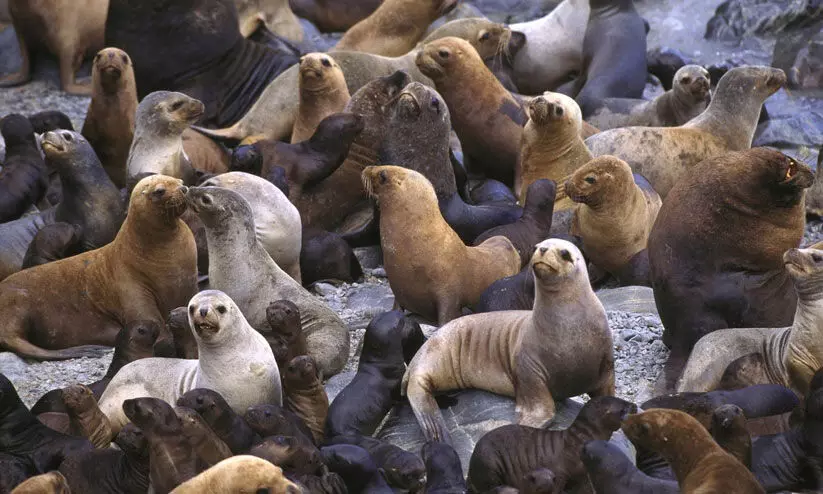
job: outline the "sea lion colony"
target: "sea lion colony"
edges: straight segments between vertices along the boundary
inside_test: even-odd
[[[23,55],[22,68],[0,79],[2,87],[27,83],[36,51],[57,57],[63,91],[92,96],[82,133],[59,113],[2,116],[0,128],[5,144],[0,181],[0,347],[32,361],[95,356],[112,345],[116,355],[104,379],[51,391],[27,410],[10,380],[0,372],[0,492],[266,492],[271,493],[420,492],[751,493],[823,490],[823,347],[823,249],[799,249],[805,223],[805,197],[815,178],[809,166],[772,149],[750,147],[763,102],[787,83],[782,70],[758,66],[731,67],[712,88],[705,68],[683,64],[657,100],[644,102],[647,27],[630,0],[565,0],[543,17],[509,27],[480,18],[454,20],[427,34],[429,23],[456,8],[456,0],[236,1],[231,0],[34,2],[9,0],[8,9]],[[605,311],[594,291],[605,284],[651,286],[672,352],[651,401],[636,405],[616,397],[613,341]],[[352,248],[379,245],[397,310],[375,315],[366,331],[355,378],[330,402],[322,383],[342,370],[349,356],[349,329],[335,312],[307,290],[317,280],[355,281],[364,275]],[[516,422],[487,432],[463,465],[444,413],[470,387],[510,397]],[[405,409],[419,423],[420,445],[399,447],[391,436],[374,436],[388,414]],[[295,13],[328,30],[347,30],[339,47],[323,54],[308,51]],[[590,398],[567,429],[549,430],[565,399],[585,394]],[[86,56],[95,57],[90,85],[75,73]],[[441,326],[427,341],[419,323]]]

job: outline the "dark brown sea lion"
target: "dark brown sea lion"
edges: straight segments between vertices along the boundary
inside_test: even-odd
[[[344,444],[325,447],[321,449],[322,458],[331,471],[340,475],[345,482],[349,492],[391,492],[390,488],[374,461],[366,450],[357,446]]]
[[[168,332],[172,335],[177,358],[190,359],[194,359],[198,357],[198,353],[197,344],[188,321],[188,311],[187,307],[178,307],[170,312],[166,325]]]
[[[177,405],[195,410],[206,422],[218,436],[222,440],[226,443],[234,454],[241,454],[246,452],[256,443],[260,441],[260,436],[253,431],[240,415],[234,412],[222,396],[213,390],[205,389],[195,389],[186,393],[177,401]]]
[[[87,438],[96,448],[105,448],[109,446],[113,435],[108,419],[99,409],[94,394],[88,387],[81,385],[73,385],[63,389],[61,393],[69,418],[69,433],[75,436]]]
[[[28,118],[18,114],[10,114],[0,119],[0,132],[5,142],[5,157],[0,170],[0,223],[15,220],[21,216],[44,195],[48,186],[48,170],[42,157],[36,140],[33,128]]]
[[[619,447],[607,441],[599,440],[589,441],[584,447],[581,456],[594,490],[597,494],[678,494],[680,491],[676,482],[672,480],[667,480],[650,477],[639,470]]]
[[[28,118],[35,132],[39,134],[44,134],[45,132],[63,129],[74,131],[74,128],[70,118],[63,112],[52,110],[47,110],[30,115]]]
[[[29,247],[23,260],[22,269],[49,263],[69,256],[78,249],[82,234],[81,226],[60,222],[51,224],[46,225],[35,235]]]
[[[323,464],[319,450],[313,445],[300,442],[294,437],[279,435],[274,435],[265,439],[250,449],[249,454],[265,459],[279,466],[290,475],[314,475],[322,468]]]
[[[293,12],[298,16],[309,20],[322,32],[344,32],[357,23],[370,15],[381,4],[383,0],[354,0],[350,1],[334,0],[290,0],[289,4]]]
[[[737,459],[748,468],[751,469],[752,451],[752,440],[746,427],[746,417],[741,408],[734,405],[724,405],[713,410],[711,426],[709,430],[714,440],[725,450]]]
[[[313,435],[311,430],[300,417],[286,408],[271,404],[251,406],[244,415],[245,422],[261,437],[278,436],[285,436],[292,437],[303,444],[314,445]]]
[[[301,355],[291,359],[283,369],[284,399],[284,406],[300,418],[311,430],[315,443],[321,443],[324,436],[324,430],[329,408],[329,401],[322,383],[322,374],[317,367],[314,359],[306,355]]]
[[[416,492],[426,485],[426,467],[418,455],[406,451],[399,447],[382,440],[371,437],[356,435],[348,435],[346,436],[337,436],[326,443],[327,445],[336,444],[347,444],[359,446],[367,451],[374,461],[377,467],[381,469],[389,485],[394,488],[412,492]]]
[[[200,468],[206,469],[233,455],[231,451],[224,441],[222,441],[198,413],[192,409],[178,406],[174,408],[174,412],[182,422],[182,434],[188,441],[191,447],[194,451],[200,463]]]
[[[341,235],[316,228],[303,228],[302,235],[302,247],[300,255],[300,267],[303,286],[308,286],[318,281],[325,280],[336,280],[352,284],[362,278],[363,274],[362,268],[350,245]]]
[[[0,489],[3,492],[10,492],[18,485],[36,474],[33,464],[27,459],[18,456],[5,453],[0,453],[0,470],[3,474],[0,478]]]
[[[426,465],[426,479],[425,494],[461,494],[467,492],[467,486],[464,478],[459,456],[452,446],[443,442],[428,442],[423,445],[420,454]]]
[[[300,313],[299,309],[294,303],[287,300],[280,300],[271,303],[266,310],[266,318],[272,334],[264,334],[271,346],[279,367],[285,369],[291,360],[299,356],[309,354],[305,336],[302,331]]]

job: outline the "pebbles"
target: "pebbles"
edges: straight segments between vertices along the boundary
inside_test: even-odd
[[[102,358],[84,358],[61,361],[27,362],[24,369],[17,368],[17,372],[7,376],[13,383],[24,403],[30,408],[43,394],[53,389],[62,388],[77,383],[90,384],[104,377],[113,357],[113,350],[109,350]],[[0,372],[6,373],[6,366],[12,367],[13,358],[20,362],[24,362],[10,353],[0,354]]]

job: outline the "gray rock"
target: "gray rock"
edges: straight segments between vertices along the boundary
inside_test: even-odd
[[[363,312],[372,316],[378,313],[392,310],[394,303],[394,297],[391,290],[387,284],[366,284],[364,283],[352,289],[348,296],[346,305],[348,309],[359,312]]]
[[[336,396],[353,380],[356,374],[356,371],[349,371],[345,372],[342,372],[330,378],[325,384],[325,390],[329,400],[329,402],[333,401]]]
[[[714,15],[707,24],[705,38],[717,40],[735,40],[756,35],[772,36],[811,25],[823,17],[823,3],[818,0],[727,0],[718,7]]]
[[[363,269],[374,269],[378,267],[382,264],[382,252],[379,246],[372,246],[368,247],[354,248],[354,253],[361,265]]]
[[[636,286],[629,286],[616,288],[599,290],[596,294],[607,311],[621,311],[637,313],[657,314],[657,310],[654,299],[653,291],[650,287]]]
[[[320,282],[313,284],[313,288],[316,293],[324,297],[329,297],[337,293],[337,288],[331,284]]]
[[[4,374],[12,382],[24,379],[27,371],[27,366],[26,362],[15,354],[10,352],[2,352],[0,355],[0,373]]]
[[[774,116],[768,121],[761,125],[762,129],[754,142],[753,146],[789,147],[810,146],[819,147],[823,141],[823,113],[816,111],[808,111],[808,112],[789,115]]]
[[[561,2],[557,0],[473,0],[470,3],[487,17],[493,21],[511,24],[515,23],[528,21],[542,17],[547,14]]]

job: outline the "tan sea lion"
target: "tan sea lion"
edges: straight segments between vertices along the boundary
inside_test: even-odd
[[[22,64],[18,72],[0,78],[0,87],[8,87],[22,84],[30,80],[33,51],[47,51],[56,56],[59,62],[61,88],[70,94],[87,95],[93,93],[90,83],[77,83],[76,75],[85,57],[93,54],[104,47],[104,33],[108,7],[108,0],[79,0],[68,3],[60,1],[9,0],[9,9],[22,56]]]
[[[745,66],[732,69],[721,78],[707,110],[681,127],[633,127],[607,130],[589,138],[585,141],[594,156],[613,155],[629,163],[633,171],[646,177],[664,200],[672,187],[686,172],[705,159],[734,151],[750,149],[763,102],[785,84],[786,77],[782,70],[760,66]]]
[[[290,0],[289,4],[296,15],[312,22],[321,32],[328,33],[344,32],[357,23],[370,15],[381,4],[383,0]]]
[[[535,303],[532,311],[506,311],[464,316],[440,328],[422,347],[409,364],[401,388],[407,396],[427,440],[448,440],[448,432],[433,395],[438,392],[457,389],[476,388],[515,398],[518,424],[539,428],[555,416],[555,401],[587,392],[592,397],[614,395],[614,362],[611,336],[604,308],[592,290],[583,256],[572,243],[557,239],[549,239],[539,243],[531,261],[535,282]]]
[[[712,438],[708,431],[695,419],[686,413],[676,410],[654,409],[630,416],[624,422],[622,428],[626,435],[635,445],[661,454],[672,467],[678,482],[681,493],[688,494],[716,493],[745,494],[766,493],[751,472],[736,458],[722,449]]]
[[[159,175],[142,179],[133,190],[126,220],[112,242],[98,249],[51,263],[34,267],[8,277],[0,285],[0,311],[4,316],[4,323],[0,332],[0,346],[27,358],[42,360],[74,358],[97,353],[86,347],[70,348],[91,344],[113,346],[118,332],[127,324],[142,320],[154,320],[162,325],[169,310],[183,305],[197,291],[196,246],[191,232],[179,218],[186,208],[184,193],[186,189],[178,179]],[[43,147],[63,145],[49,132],[44,139]]]
[[[324,430],[329,408],[329,400],[322,383],[322,375],[313,358],[307,355],[303,355],[293,358],[283,370],[284,396],[284,406],[300,418],[309,428],[316,443],[321,445],[324,435]]]
[[[631,266],[634,257],[646,249],[649,234],[662,204],[660,197],[650,186],[644,187],[636,183],[628,163],[611,156],[602,156],[594,159],[576,171],[565,185],[565,192],[574,202],[579,203],[575,208],[570,233],[582,240],[582,249],[588,260],[598,267],[615,276],[624,284],[648,284],[648,258],[638,266]]]
[[[221,461],[232,456],[232,452],[226,443],[221,439],[217,435],[199,414],[195,410],[186,407],[176,406],[173,410],[182,423],[182,434],[188,441],[190,445],[201,462],[210,467],[215,465]]]
[[[13,489],[10,494],[70,494],[71,491],[66,479],[59,471],[52,471],[47,473],[31,477]]]
[[[299,20],[290,7],[288,0],[234,0],[238,15],[239,27],[241,35],[247,38],[262,24],[272,32],[293,42],[300,43],[304,38],[304,32]]]
[[[519,254],[507,238],[500,236],[493,237],[474,247],[467,247],[445,220],[440,212],[434,188],[422,174],[413,170],[392,166],[370,166],[363,171],[363,185],[369,194],[377,199],[380,210],[380,234],[385,266],[390,285],[400,306],[429,320],[443,324],[461,315],[461,307],[476,305],[483,291],[496,280],[516,274],[520,268]]]
[[[222,494],[230,492],[266,492],[272,494],[297,494],[302,491],[298,486],[287,479],[280,468],[263,459],[248,455],[238,455],[225,460],[176,487],[170,494]]]
[[[300,101],[297,116],[292,130],[291,143],[296,143],[304,141],[312,137],[321,121],[329,115],[343,111],[350,99],[350,96],[344,75],[338,63],[328,55],[323,53],[310,53],[301,57],[299,69],[299,93]]]
[[[582,115],[579,107],[573,99],[560,93],[545,92],[542,96],[533,98],[528,105],[528,113],[529,119],[523,130],[519,161],[515,171],[514,189],[521,203],[525,203],[527,190],[530,184],[541,178],[550,179],[560,184],[578,169],[591,160],[592,156],[585,144],[581,135],[582,127]],[[556,205],[555,210],[566,209],[573,206],[567,202],[562,205]]]
[[[345,50],[366,52],[389,57],[397,57],[408,54],[423,37],[429,25],[439,17],[451,11],[457,4],[458,0],[386,0],[369,16],[351,27],[333,49],[335,51]]]
[[[101,412],[94,395],[89,387],[77,384],[62,389],[61,396],[66,408],[69,419],[69,434],[80,437],[86,437],[96,448],[108,448],[113,436],[108,418]]]

